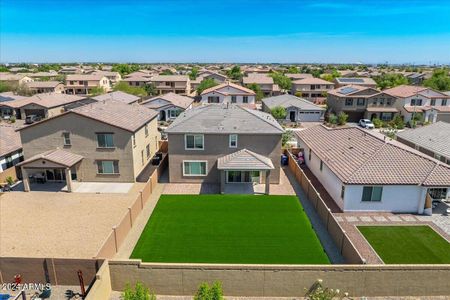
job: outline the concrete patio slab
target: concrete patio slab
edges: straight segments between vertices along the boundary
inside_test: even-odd
[[[102,183],[104,182],[73,182],[74,190],[75,193],[128,193],[132,187],[134,183],[116,183],[108,182]]]

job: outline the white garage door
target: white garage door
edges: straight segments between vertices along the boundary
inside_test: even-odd
[[[320,111],[300,111],[299,114],[299,121],[302,122],[318,122],[320,121],[321,113]]]

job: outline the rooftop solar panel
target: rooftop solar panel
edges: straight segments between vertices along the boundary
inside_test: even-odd
[[[352,93],[356,91],[357,91],[359,90],[351,87],[346,87],[344,88],[343,88],[338,92],[345,95]]]
[[[338,79],[340,82],[347,83],[363,83],[364,81],[363,79],[359,78],[340,78]]]

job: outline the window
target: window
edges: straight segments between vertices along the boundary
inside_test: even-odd
[[[309,155],[308,160],[311,161],[312,153],[311,148],[309,151]]]
[[[145,137],[147,137],[149,133],[148,128],[148,124],[146,124],[145,127]]]
[[[70,146],[71,145],[70,134],[69,132],[63,132],[64,145],[66,146]]]
[[[208,96],[208,103],[219,103],[219,97],[217,96]]]
[[[391,99],[386,99],[386,103],[389,107],[391,104]]]
[[[183,176],[206,176],[207,162],[205,161],[183,161]]]
[[[169,110],[168,112],[169,114],[169,118],[176,118],[177,116],[177,110]]]
[[[377,105],[377,99],[374,99],[373,101],[373,105]]]
[[[422,104],[422,99],[411,99],[411,106],[421,106]]]
[[[345,186],[342,186],[341,189],[341,196],[340,194],[342,200],[343,198],[344,200],[345,192]]]
[[[132,137],[132,143],[133,147],[136,147],[136,143],[135,134],[133,134]]]
[[[113,138],[113,134],[111,133],[97,133],[97,137],[98,145],[99,148],[112,148],[114,147]]]
[[[353,104],[353,99],[349,98],[346,98],[345,102],[345,106],[352,106]]]
[[[248,103],[248,96],[243,96],[243,103]]]
[[[141,150],[141,163],[143,166],[145,162],[144,157],[144,150]]]
[[[442,104],[440,105],[445,106],[447,105],[447,99],[442,99]]]
[[[321,159],[320,164],[320,171],[324,170],[323,169],[323,162]]]
[[[365,99],[361,98],[358,98],[357,101],[357,106],[364,106],[365,104]]]
[[[151,154],[150,149],[150,144],[147,144],[146,147],[146,155],[147,159],[149,159]]]
[[[187,134],[189,135],[185,135],[185,149],[188,150],[203,150],[204,148],[204,136],[200,134]]]
[[[368,186],[364,186],[366,187],[363,187],[362,200],[364,202],[377,202],[381,201],[383,187]]]
[[[79,85],[83,85],[85,83],[83,81],[79,81]]]
[[[110,161],[105,160],[101,161],[97,161],[98,170],[98,174],[119,174],[119,168],[118,161]]]
[[[237,142],[238,138],[237,134],[231,134],[229,137],[229,147],[232,148],[236,148],[237,146]]]
[[[231,103],[236,103],[237,101],[237,97],[235,96],[231,96]]]
[[[436,99],[431,99],[431,103],[430,104],[431,106],[435,106],[436,104]]]

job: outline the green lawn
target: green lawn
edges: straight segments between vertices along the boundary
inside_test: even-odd
[[[450,264],[450,244],[429,226],[359,226],[357,227],[381,258],[387,264]]]
[[[329,264],[329,260],[320,243],[301,205],[296,196],[228,195],[162,195],[130,258],[139,258],[146,262],[225,263],[273,264]]]

